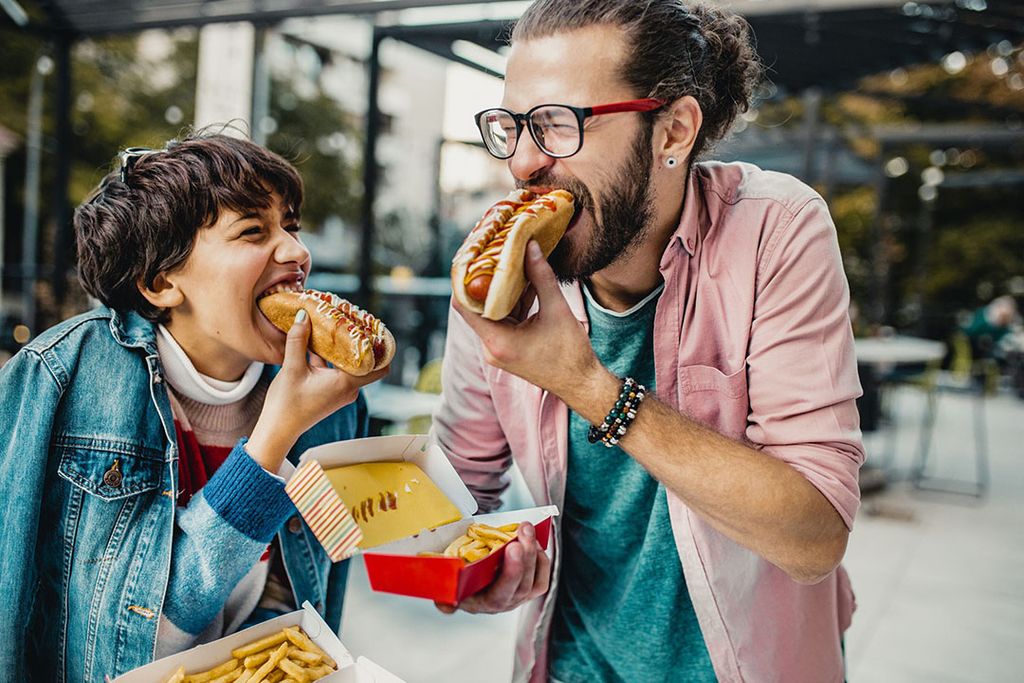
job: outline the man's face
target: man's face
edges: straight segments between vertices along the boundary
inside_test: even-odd
[[[181,290],[185,301],[171,309],[167,327],[201,373],[220,379],[236,380],[252,361],[278,363],[282,361],[286,336],[265,317],[257,306],[257,298],[273,286],[301,289],[310,269],[310,254],[300,239],[298,222],[286,209],[275,193],[270,207],[242,213],[222,209],[216,223],[199,231],[193,249],[184,265],[166,276]]]
[[[559,188],[568,190],[576,198],[576,215],[549,261],[560,279],[569,281],[593,275],[633,249],[642,240],[652,215],[653,192],[650,182],[652,158],[650,129],[638,113],[620,113],[588,118],[584,125],[584,144],[575,156],[556,160],[543,154],[525,130],[508,165],[518,186],[539,192]],[[607,26],[600,26],[514,43],[508,59],[503,107],[522,113],[539,104],[564,104],[585,107],[634,99],[638,96],[619,77],[619,63],[625,51],[620,29]]]

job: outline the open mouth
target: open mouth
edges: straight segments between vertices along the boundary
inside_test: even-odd
[[[255,298],[258,301],[272,294],[283,292],[293,292],[300,293],[304,291],[304,274],[296,274],[278,280],[272,284]]]

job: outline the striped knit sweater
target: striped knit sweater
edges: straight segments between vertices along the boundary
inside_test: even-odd
[[[269,382],[260,378],[262,365],[237,383],[222,383],[200,375],[167,331],[161,328],[157,346],[171,389],[169,393],[179,450],[178,528],[175,535],[170,585],[159,625],[156,656],[161,657],[228,635],[262,614],[269,616],[294,609],[294,603],[273,537],[293,510],[280,479],[264,471],[244,450],[244,439],[251,433],[262,408]]]

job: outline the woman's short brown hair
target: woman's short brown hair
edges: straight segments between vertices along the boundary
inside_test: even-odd
[[[76,209],[74,216],[80,282],[88,293],[112,309],[136,311],[153,322],[166,322],[167,312],[149,303],[142,295],[138,286],[152,287],[157,275],[175,270],[186,262],[200,229],[214,225],[223,209],[241,212],[271,206],[271,193],[277,193],[292,215],[298,218],[303,198],[303,186],[298,172],[288,161],[250,141],[221,134],[200,131],[168,143],[165,149],[138,155],[123,178],[120,169],[108,174],[88,199]]]

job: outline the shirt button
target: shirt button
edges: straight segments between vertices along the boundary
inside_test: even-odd
[[[122,485],[123,477],[118,468],[116,463],[103,474],[103,483],[112,488],[118,488]]]
[[[686,243],[688,248],[692,250],[694,247],[694,241],[692,238],[688,238]]]
[[[300,518],[297,516],[292,516],[288,521],[287,527],[289,531],[294,534],[298,534],[302,529],[302,524]]]

